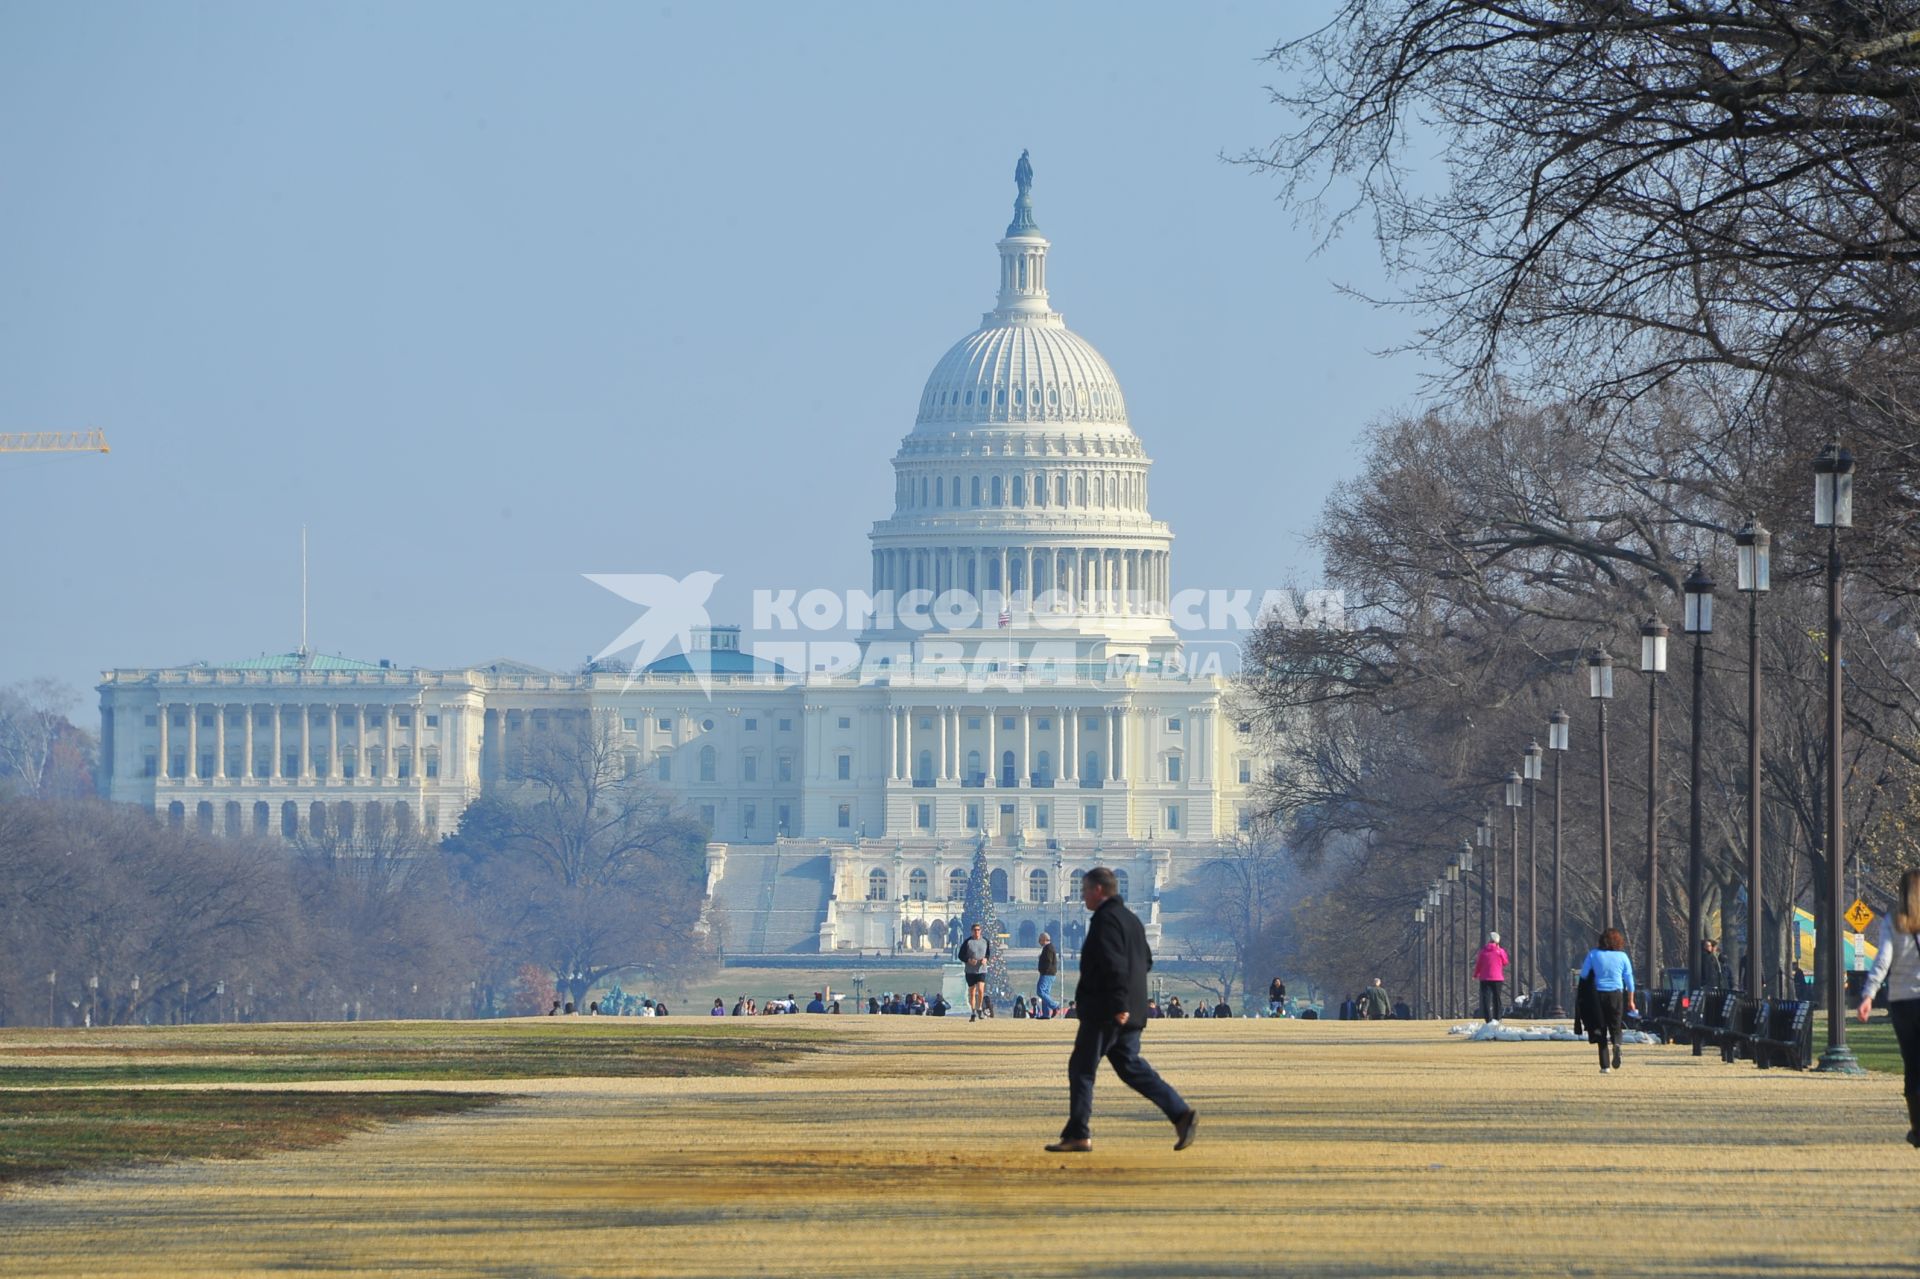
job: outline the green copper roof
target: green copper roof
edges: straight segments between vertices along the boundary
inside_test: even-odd
[[[370,671],[385,669],[382,664],[324,654],[291,652],[267,655],[220,664],[217,669],[258,670]]]

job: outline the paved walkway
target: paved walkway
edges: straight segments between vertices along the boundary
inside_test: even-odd
[[[1095,1276],[1414,1275],[1911,1276],[1920,1272],[1920,1154],[1903,1144],[1904,1114],[1894,1077],[1844,1080],[1722,1064],[1677,1048],[1629,1047],[1625,1071],[1602,1078],[1586,1045],[1463,1043],[1432,1023],[1158,1022],[1146,1033],[1146,1054],[1205,1114],[1199,1143],[1176,1156],[1169,1126],[1107,1073],[1099,1085],[1093,1156],[1043,1154],[1062,1117],[1068,1024],[846,1017],[844,1046],[756,1079],[512,1082],[513,1100],[483,1112],[393,1126],[326,1149],[239,1163],[196,1162],[41,1187],[0,1198],[0,1274],[33,1276],[191,1274],[622,1276]]]

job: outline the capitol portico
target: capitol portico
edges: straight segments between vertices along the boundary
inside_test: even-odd
[[[1023,155],[1013,220],[1000,240],[997,305],[936,363],[895,460],[894,509],[873,526],[871,590],[886,604],[864,626],[858,667],[814,672],[743,650],[737,628],[699,630],[691,648],[634,671],[605,666],[565,674],[505,660],[431,670],[294,653],[226,664],[108,671],[101,685],[103,784],[107,794],[211,831],[289,836],[327,830],[350,840],[389,828],[451,829],[465,805],[485,792],[516,786],[525,746],[593,719],[614,734],[627,772],[666,790],[708,826],[712,915],[730,952],[759,953],[941,945],[976,847],[985,845],[1000,912],[1017,944],[1062,912],[1078,873],[1103,862],[1126,874],[1135,906],[1158,937],[1160,890],[1245,825],[1257,751],[1221,677],[1188,671],[1170,615],[1172,532],[1149,514],[1148,459],[1111,368],[1050,306],[1046,240],[1039,234]]]

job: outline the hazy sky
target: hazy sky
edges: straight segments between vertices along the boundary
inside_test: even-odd
[[[0,431],[105,428],[111,456],[0,454],[0,683],[46,674],[80,687],[85,724],[102,669],[250,657],[299,641],[298,527],[311,526],[311,643],[320,651],[440,667],[504,656],[573,667],[624,628],[634,608],[583,579],[583,572],[722,572],[715,620],[743,620],[751,587],[865,587],[870,524],[891,510],[893,455],[938,357],[991,307],[1017,154],[1030,148],[1054,305],[1113,365],[1154,466],[1151,508],[1175,530],[1175,586],[1257,589],[1315,572],[1303,538],[1331,485],[1354,470],[1358,430],[1414,396],[1418,368],[1371,354],[1399,340],[1407,322],[1337,295],[1333,282],[1377,282],[1372,246],[1362,236],[1319,258],[1263,179],[1218,158],[1266,143],[1284,127],[1259,55],[1328,5],[978,5],[0,4]]]

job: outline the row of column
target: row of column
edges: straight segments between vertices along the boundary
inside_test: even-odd
[[[418,706],[368,705],[334,703],[302,704],[290,708],[282,704],[163,702],[157,706],[158,744],[156,775],[164,779],[306,780],[341,776],[342,714],[344,709],[355,727],[354,746],[364,745],[368,714],[383,715],[383,750],[377,767],[370,766],[359,775],[384,781],[401,779],[403,766],[411,773],[411,748],[397,742],[397,712],[420,714]],[[269,711],[271,751],[268,771],[260,772],[256,752],[256,711]],[[185,709],[185,770],[175,772],[172,757],[172,720],[175,709]],[[240,769],[236,775],[228,768],[228,718],[238,710],[242,723]],[[325,707],[327,753],[324,768],[315,767],[313,713],[316,705]],[[212,773],[202,771],[200,730],[202,711],[213,711]],[[297,733],[285,733],[285,710],[297,711]],[[289,745],[298,746],[293,773],[285,768]]]
[[[995,591],[1008,596],[1019,594],[1039,603],[1051,592],[1050,612],[1089,612],[1102,615],[1165,615],[1170,594],[1170,553],[1163,550],[1110,548],[930,547],[874,550],[873,590],[892,592],[896,597],[920,589],[938,596],[953,589],[979,596]]]
[[[1106,748],[1092,759],[1096,769],[1088,781],[1127,781],[1127,709],[1118,707],[1082,708],[969,708],[943,706],[891,708],[888,719],[888,781],[901,781],[915,778],[915,762],[922,750],[932,752],[932,777],[919,779],[948,782],[965,779],[961,715],[978,713],[983,719],[984,779],[989,786],[1004,785],[1000,764],[1003,750],[1015,750],[1014,786],[1024,786],[1034,770],[1036,733],[1044,734],[1054,748],[1058,781],[1071,783],[1083,780],[1080,764],[1087,741],[1083,718],[1105,718],[1105,731],[1094,730],[1091,740]],[[1003,730],[1002,718],[1016,718],[1015,729]],[[1050,720],[1050,728],[1037,730],[1035,720],[1043,717]],[[930,716],[933,725],[922,730],[917,721]],[[1003,731],[1010,732],[1004,744],[1001,737]]]

